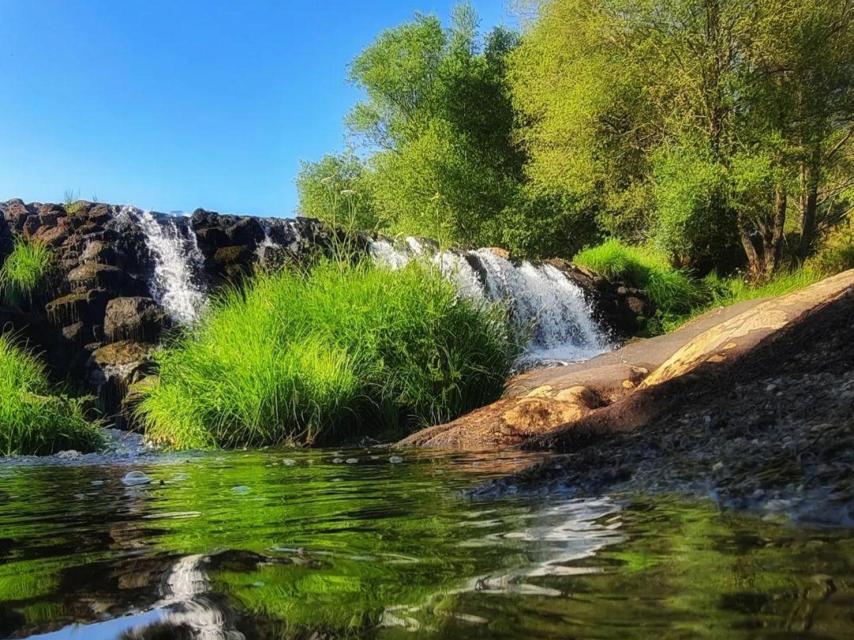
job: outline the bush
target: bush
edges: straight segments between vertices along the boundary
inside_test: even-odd
[[[512,340],[506,309],[459,299],[454,287],[436,271],[415,263],[399,271],[388,271],[365,262],[326,261],[307,273],[288,271],[261,274],[244,290],[231,290],[220,297],[197,328],[157,355],[160,380],[147,391],[137,410],[151,440],[179,448],[319,442],[360,435],[382,436],[449,419],[497,398],[520,348]]]
[[[19,305],[24,302],[32,301],[44,284],[54,266],[52,253],[49,247],[41,243],[17,238],[13,250],[6,259],[0,271],[0,298],[8,304]]]
[[[830,231],[816,255],[807,261],[807,266],[821,273],[830,275],[854,268],[854,219],[849,218]]]
[[[647,247],[626,245],[615,239],[610,239],[599,245],[585,249],[576,255],[573,261],[609,278],[624,280],[632,286],[645,290],[650,299],[660,312],[665,315],[686,313],[703,300],[703,292],[696,282],[683,271],[672,267],[664,254]]]
[[[103,443],[98,427],[85,419],[80,401],[52,395],[43,365],[32,355],[16,346],[8,335],[1,335],[0,340],[0,455],[16,455],[49,454],[66,449],[76,449],[82,451],[92,451]]]

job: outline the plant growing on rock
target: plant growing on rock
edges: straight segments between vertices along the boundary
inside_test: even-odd
[[[429,267],[413,264],[399,271],[387,271],[369,262],[323,261],[308,273],[291,270],[260,274],[247,288],[231,290],[222,295],[196,329],[156,355],[160,371],[159,381],[146,391],[137,411],[151,440],[180,448],[325,442],[363,435],[399,435],[406,430],[450,419],[498,397],[517,353],[505,308],[460,299],[453,285]]]
[[[7,335],[0,335],[0,455],[49,454],[66,449],[89,451],[97,449],[102,443],[102,437],[97,425],[87,420],[82,409],[81,401],[53,395],[44,367],[36,357],[15,345],[11,337]]]
[[[31,302],[43,286],[54,268],[54,262],[52,253],[49,247],[40,242],[17,238],[12,251],[6,259],[0,271],[0,298],[4,302],[16,306],[26,302]]]

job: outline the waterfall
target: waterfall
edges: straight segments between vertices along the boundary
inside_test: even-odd
[[[268,251],[274,251],[282,247],[281,245],[273,240],[270,233],[270,224],[263,224],[264,236],[263,240],[258,245],[255,251],[258,262],[262,264],[266,261]]]
[[[149,211],[134,214],[134,219],[145,237],[146,245],[154,260],[154,273],[149,285],[153,297],[176,323],[183,325],[191,325],[197,320],[206,303],[205,293],[198,280],[204,266],[204,258],[198,246],[196,236],[188,226],[179,227],[174,217],[169,217],[159,220]]]
[[[536,265],[527,261],[517,265],[489,249],[465,252],[444,251],[434,253],[429,259],[439,268],[443,275],[456,285],[461,295],[473,299],[507,302],[514,323],[520,332],[530,336],[529,344],[518,364],[524,367],[540,364],[560,364],[585,360],[609,349],[608,341],[593,318],[591,309],[584,298],[582,290],[561,271],[552,265]],[[416,238],[407,238],[403,248],[399,249],[386,240],[376,240],[370,244],[369,251],[374,260],[393,269],[401,268],[413,259],[424,259],[429,250]]]

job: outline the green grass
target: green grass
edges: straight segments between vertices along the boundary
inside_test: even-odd
[[[665,255],[651,248],[627,245],[615,239],[610,239],[599,245],[584,249],[573,258],[574,262],[612,279],[624,280],[632,286],[644,290],[658,310],[666,315],[687,313],[696,305],[702,301],[703,295],[702,289],[690,275],[671,266]]]
[[[307,274],[290,270],[259,274],[245,290],[234,289],[222,295],[196,329],[156,355],[161,377],[142,398],[138,411],[150,440],[180,448],[259,446],[265,444],[331,442],[362,435],[397,436],[413,428],[450,419],[498,397],[520,348],[513,340],[505,308],[496,306],[488,307],[459,298],[454,287],[430,267],[413,264],[399,271],[389,271],[366,262],[323,261]]]
[[[7,257],[0,269],[0,299],[8,304],[17,305],[31,301],[38,293],[53,269],[54,265],[53,256],[49,247],[38,242],[17,238],[12,251]]]
[[[0,455],[44,455],[67,449],[90,451],[97,449],[103,443],[99,428],[85,418],[80,401],[53,394],[43,366],[33,355],[18,347],[8,335],[0,335]]]
[[[721,277],[713,273],[701,279],[693,278],[690,274],[670,266],[665,256],[651,247],[625,245],[614,239],[584,250],[575,256],[574,262],[612,279],[620,279],[635,287],[644,290],[657,309],[655,317],[648,319],[644,334],[651,335],[672,331],[691,319],[711,309],[753,299],[784,295],[810,285],[825,277],[854,266],[854,252],[850,227],[838,232],[825,243],[821,251],[804,265],[794,270],[783,270],[766,283],[754,284],[739,275]]]

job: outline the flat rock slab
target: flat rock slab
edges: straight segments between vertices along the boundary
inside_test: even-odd
[[[643,398],[650,388],[681,377],[699,374],[704,367],[728,364],[754,349],[765,340],[852,291],[854,287],[854,269],[824,280],[802,290],[777,298],[758,299],[710,311],[667,335],[633,342],[619,349],[582,363],[527,372],[511,380],[503,397],[496,402],[474,411],[452,422],[422,430],[401,441],[398,445],[447,449],[490,450],[535,443],[546,447],[580,424],[604,430],[627,430],[640,426],[649,418],[651,409],[644,406]]]

